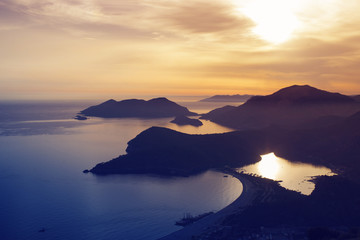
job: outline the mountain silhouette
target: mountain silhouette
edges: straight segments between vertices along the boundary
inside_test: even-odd
[[[244,94],[246,95],[235,94],[237,95],[215,95],[208,98],[203,99],[198,102],[242,102],[246,101],[255,95],[250,95]]]
[[[176,175],[184,176],[196,174],[209,169],[227,166],[236,167],[246,164],[249,164],[261,160],[259,155],[263,150],[262,148],[265,144],[261,142],[262,136],[253,132],[249,133],[243,132],[241,134],[237,132],[222,134],[196,135],[191,135],[160,127],[151,127],[141,133],[129,142],[126,150],[127,154],[119,157],[107,162],[96,165],[90,172],[97,174],[113,174],[118,173],[122,174],[133,173],[148,173],[173,176]]]
[[[299,129],[287,132],[286,131],[275,137],[275,133],[268,136],[272,137],[272,150],[279,156],[296,161],[307,162],[309,163],[323,165],[332,168],[338,168],[345,169],[347,173],[352,173],[360,180],[358,173],[360,172],[360,149],[360,111],[348,117],[337,121],[336,123],[313,129]]]
[[[191,135],[160,127],[152,127],[142,132],[127,144],[126,154],[107,162],[99,164],[89,171],[96,174],[133,173],[152,173],[164,175],[192,175],[212,168],[235,167],[241,167],[259,161],[261,155],[272,152],[279,156],[295,162],[302,162],[326,166],[334,170],[341,169],[354,179],[359,179],[360,165],[360,120],[360,111],[351,116],[340,120],[336,123],[313,129],[291,129],[276,127],[271,127],[260,130],[237,131],[219,134]]]
[[[342,169],[350,176],[360,178],[357,173],[360,172],[360,145],[360,116],[359,105],[350,97],[336,93],[331,93],[308,86],[299,86],[295,85],[278,91],[271,95],[260,97],[253,97],[244,104],[238,107],[226,107],[212,111],[218,113],[220,120],[236,123],[239,128],[246,124],[250,129],[221,134],[191,135],[164,128],[154,127],[145,130],[128,143],[127,154],[107,162],[99,164],[89,171],[98,174],[121,173],[154,173],[168,175],[189,175],[201,172],[211,168],[232,167],[241,167],[248,164],[257,162],[262,154],[273,152],[278,156],[294,161],[326,166],[334,170]],[[110,104],[118,103],[112,100]]]
[[[360,102],[360,95],[353,95],[355,96],[351,96],[355,101]]]
[[[173,117],[181,115],[189,116],[193,116],[198,114],[189,111],[186,107],[181,106],[176,103],[171,101],[166,98],[155,98],[147,101],[136,99],[131,99],[119,101],[116,101],[112,99],[98,105],[90,107],[86,109],[81,111],[80,113],[87,116],[93,116],[107,118],[127,118],[131,117],[144,118],[152,118]]]
[[[227,106],[213,110],[206,114],[202,115],[201,119],[206,119],[225,126],[238,129],[264,128],[272,125],[291,126],[296,126],[323,116],[348,116],[360,110],[360,105],[353,98],[337,93],[333,93],[322,90],[306,85],[301,86],[295,85],[280,90],[270,95],[264,96],[255,96],[251,98],[245,103],[237,107]]]

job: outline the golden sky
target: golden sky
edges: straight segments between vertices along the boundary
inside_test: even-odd
[[[175,0],[0,0],[0,99],[63,98],[112,98],[120,99],[131,96],[208,95],[221,94],[266,94],[293,84],[307,84],[327,90],[350,94],[360,94],[360,0]]]

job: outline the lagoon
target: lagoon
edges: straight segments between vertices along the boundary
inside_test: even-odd
[[[295,163],[290,161],[283,158],[278,157],[273,153],[269,153],[261,156],[261,161],[254,164],[249,165],[242,168],[238,169],[238,171],[243,171],[246,173],[254,174],[262,177],[274,180],[279,181],[281,186],[287,189],[297,191],[305,195],[310,195],[315,188],[315,184],[311,180],[312,178],[317,176],[326,175],[330,176],[334,174],[330,169],[322,166],[315,166],[310,164],[304,163]]]

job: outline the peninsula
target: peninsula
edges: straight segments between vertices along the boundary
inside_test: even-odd
[[[360,162],[353,160],[360,158],[360,112],[349,117],[340,119],[334,123],[324,125],[324,127],[293,129],[284,128],[275,126],[263,129],[231,132],[219,134],[197,135],[191,135],[160,127],[152,127],[142,132],[127,144],[126,154],[107,162],[100,163],[89,171],[96,174],[135,173],[149,173],[165,175],[190,175],[199,173],[212,168],[221,168],[225,167],[238,168],[259,161],[261,155],[272,152],[278,156],[294,161],[326,166],[334,170],[340,169],[356,178],[356,173],[360,171]]]
[[[179,231],[162,238],[163,240],[180,239],[248,239],[255,234],[260,236],[275,236],[280,232],[292,237],[287,239],[304,239],[317,233],[325,239],[339,239],[332,237],[346,235],[360,237],[359,233],[355,233],[349,228],[339,230],[338,226],[359,226],[360,176],[360,105],[353,99],[344,95],[323,91],[306,85],[285,88],[271,95],[262,97],[253,97],[240,107],[224,107],[211,113],[227,120],[239,121],[243,124],[248,123],[243,130],[219,134],[191,135],[160,127],[152,127],[142,132],[128,143],[127,153],[107,162],[100,163],[88,171],[96,175],[113,174],[154,174],[166,176],[184,176],[195,175],[213,168],[240,179],[246,191],[235,202],[219,212],[206,217]],[[254,176],[237,173],[235,169],[260,161],[260,155],[273,152],[278,156],[293,161],[325,166],[339,175],[330,177],[322,176],[313,180],[316,184],[314,192],[309,196],[284,189],[275,181]],[[318,226],[325,227],[318,230]],[[301,118],[298,122],[295,117]]]
[[[151,127],[141,133],[129,142],[126,150],[127,154],[114,159],[110,161],[98,164],[89,171],[95,174],[118,174],[137,173],[154,174],[176,176],[187,176],[197,174],[212,168],[220,168],[226,165],[233,167],[240,167],[244,165],[253,163],[261,159],[259,154],[266,153],[265,144],[260,132],[235,132],[220,134],[198,135],[191,135],[160,127]]]
[[[181,106],[176,103],[171,101],[166,98],[155,98],[147,101],[136,99],[131,99],[119,101],[116,101],[112,99],[98,105],[87,108],[81,111],[80,114],[87,116],[92,116],[106,118],[156,118],[173,117],[181,115],[188,116],[196,116],[197,114],[189,111],[186,107]]]

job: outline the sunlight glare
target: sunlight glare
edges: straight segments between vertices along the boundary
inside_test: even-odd
[[[295,14],[295,12],[299,6],[299,0],[275,0],[271,1],[265,0],[255,0],[257,1],[252,1],[248,4],[241,10],[244,14],[254,21],[256,25],[253,29],[253,32],[261,38],[267,41],[272,43],[277,44],[284,42],[290,39],[293,32],[299,26],[299,22]]]
[[[259,162],[258,169],[261,175],[266,178],[272,179],[276,179],[276,177],[280,169],[280,166],[278,162],[278,159],[274,153],[268,153],[270,154],[262,155],[261,154],[261,159],[263,159]]]

